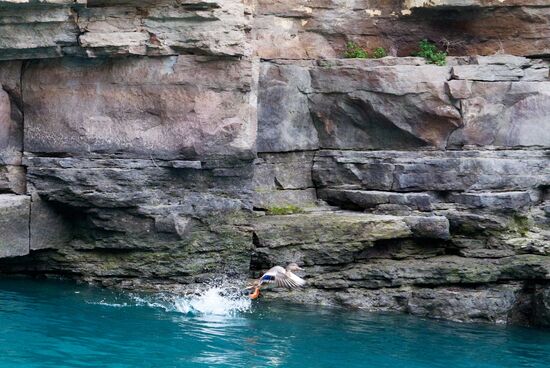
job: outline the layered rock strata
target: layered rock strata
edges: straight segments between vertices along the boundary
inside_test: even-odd
[[[543,323],[536,306],[543,305],[548,286],[550,225],[548,214],[550,115],[546,101],[549,95],[548,63],[514,56],[451,58],[446,67],[436,67],[416,58],[370,60],[264,61],[260,69],[258,127],[259,172],[272,183],[260,182],[255,206],[270,212],[271,207],[293,204],[303,209],[305,213],[282,216],[267,216],[257,223],[252,268],[258,270],[294,258],[306,266],[311,288],[295,293],[281,293],[273,296],[314,303],[326,302],[382,311],[399,311],[456,320],[533,323]],[[390,215],[395,221],[384,231],[370,225],[375,219],[383,225]],[[314,208],[318,201],[332,205],[319,213]],[[304,196],[312,185],[317,196]]]
[[[543,1],[306,1],[66,1],[7,1],[0,1],[0,73],[0,271],[5,274],[62,275],[116,287],[182,292],[202,283],[226,277],[243,282],[271,266],[296,261],[305,268],[308,288],[299,292],[266,292],[266,298],[282,298],[303,302],[343,305],[377,311],[398,311],[453,320],[548,325],[550,312],[550,114],[549,41],[550,6]],[[448,58],[446,67],[408,56],[422,38],[430,38],[458,56]],[[348,40],[370,48],[385,46],[392,56],[380,59],[339,59]]]

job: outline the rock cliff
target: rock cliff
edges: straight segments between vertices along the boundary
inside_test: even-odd
[[[245,280],[274,265],[295,261],[304,266],[309,287],[301,292],[272,291],[265,297],[363,308],[375,311],[397,311],[452,320],[550,325],[550,50],[550,4],[543,0],[437,0],[431,1],[341,0],[150,0],[0,0],[0,272],[7,274],[62,275],[114,287],[180,292],[220,277]],[[425,37],[451,53],[445,66],[432,65],[422,58],[408,56]],[[342,59],[346,42],[355,42],[368,48],[384,47],[391,55],[380,59]]]

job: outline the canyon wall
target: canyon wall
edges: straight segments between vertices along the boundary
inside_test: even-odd
[[[274,265],[296,262],[303,266],[308,287],[300,291],[273,290],[264,297],[362,308],[374,311],[397,311],[452,320],[550,325],[550,17],[550,4],[544,0],[403,0],[279,0],[176,0],[138,1],[0,0],[0,272],[5,274],[60,275],[120,288],[184,292],[200,284],[225,277],[243,281]],[[410,55],[426,37],[451,54],[444,67]],[[383,46],[390,56],[379,59],[342,59],[347,41],[372,49]]]

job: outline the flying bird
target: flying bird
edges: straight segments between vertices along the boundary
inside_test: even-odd
[[[256,280],[246,289],[254,289],[253,293],[248,296],[252,299],[255,299],[259,297],[261,287],[266,284],[274,284],[278,287],[283,287],[289,289],[295,289],[304,286],[306,282],[292,271],[303,270],[295,263],[290,263],[286,268],[286,269],[280,266],[274,266],[265,273],[257,280]]]

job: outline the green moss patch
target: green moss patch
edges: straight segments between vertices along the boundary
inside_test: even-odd
[[[285,205],[283,206],[272,206],[266,209],[267,213],[271,215],[287,215],[291,214],[304,213],[303,209],[297,206],[293,205]]]

